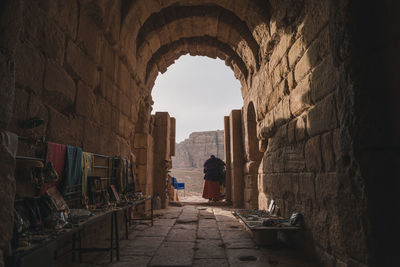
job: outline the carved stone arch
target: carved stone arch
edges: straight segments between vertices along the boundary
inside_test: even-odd
[[[159,72],[164,73],[169,65],[173,64],[176,59],[185,54],[189,53],[192,55],[208,56],[212,58],[219,58],[225,61],[226,65],[232,68],[237,79],[241,81],[243,85],[247,79],[248,73],[246,66],[238,55],[227,45],[214,38],[207,36],[203,37],[184,38],[160,48],[147,63],[145,77],[146,84],[152,83]]]

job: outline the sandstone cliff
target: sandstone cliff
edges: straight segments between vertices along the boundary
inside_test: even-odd
[[[190,134],[189,138],[178,144],[176,144],[176,156],[172,158],[173,168],[202,168],[205,160],[209,158],[212,153],[217,157],[224,159],[224,130],[218,130],[216,131],[195,132]]]

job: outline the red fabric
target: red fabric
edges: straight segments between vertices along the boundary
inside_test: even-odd
[[[220,187],[220,183],[219,181],[215,181],[205,180],[203,189],[203,193],[202,197],[208,199],[220,200],[221,198]]]
[[[46,193],[47,189],[53,186],[58,184],[62,181],[63,177],[65,161],[66,149],[66,145],[49,142],[48,143],[46,162],[50,162],[53,164],[54,168],[58,175],[58,181],[54,183],[52,183],[44,184],[41,189],[40,195],[42,195]]]

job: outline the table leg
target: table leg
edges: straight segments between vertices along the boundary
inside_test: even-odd
[[[75,262],[75,249],[76,237],[76,233],[74,233],[72,237],[72,262]]]
[[[129,226],[128,211],[130,211],[130,208],[128,208],[124,210],[125,224],[125,232],[126,238],[128,241],[129,237],[129,230],[128,228]]]
[[[78,234],[78,246],[79,262],[82,263],[82,244],[81,231],[79,231]]]
[[[114,261],[113,260],[113,247],[114,231],[114,211],[111,216],[111,227],[110,231],[111,229],[110,240],[110,262]]]
[[[120,259],[119,241],[119,230],[118,219],[118,215],[116,211],[115,213],[115,230],[116,246],[116,251],[117,261],[121,260]]]
[[[151,226],[153,226],[153,200],[154,199],[150,198],[151,204]]]

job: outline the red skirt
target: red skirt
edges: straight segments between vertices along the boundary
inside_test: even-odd
[[[220,183],[219,181],[215,181],[205,180],[204,184],[202,197],[206,199],[210,199],[219,200],[221,199],[220,187]]]

